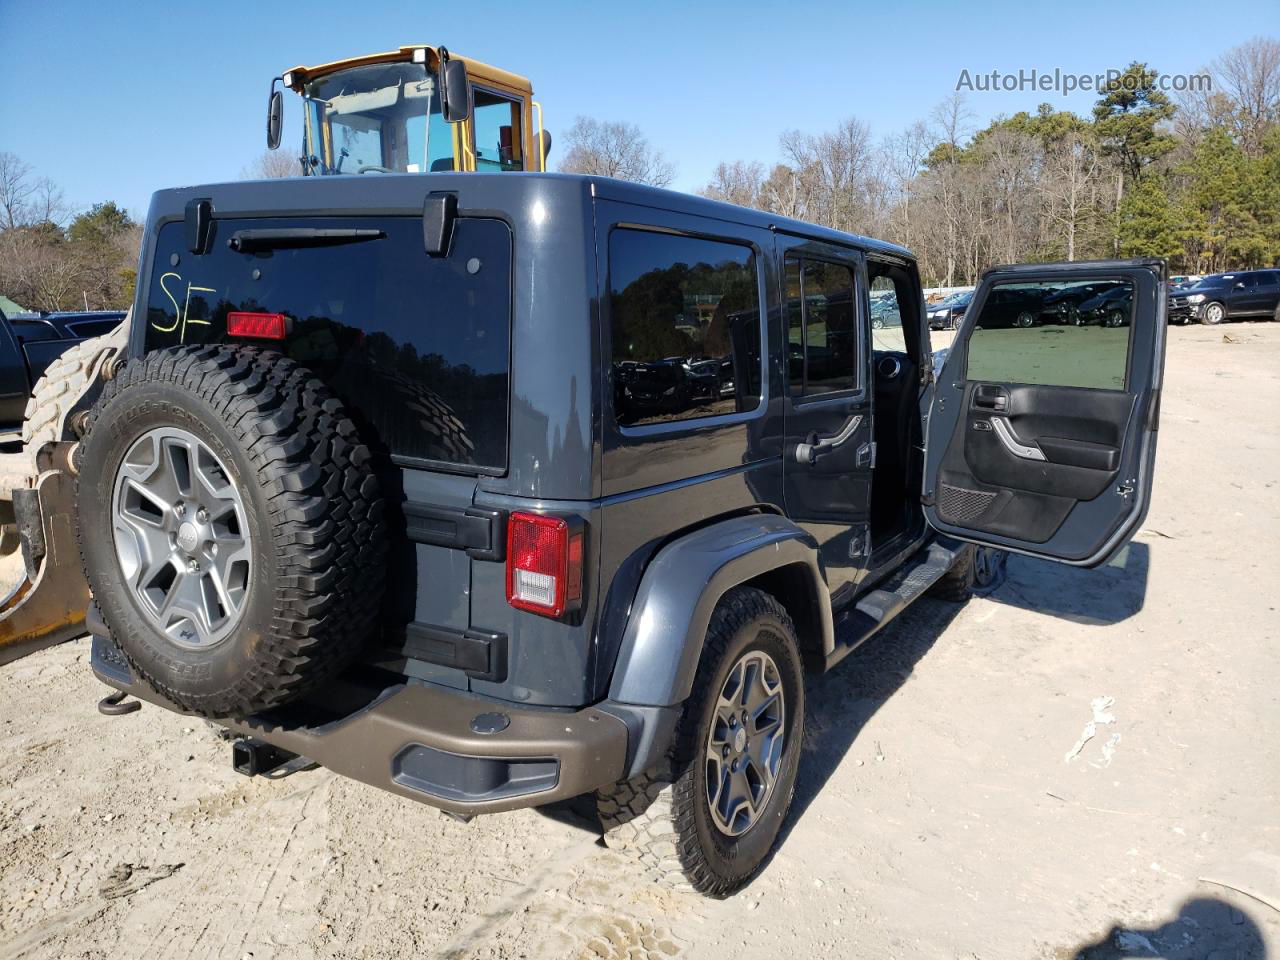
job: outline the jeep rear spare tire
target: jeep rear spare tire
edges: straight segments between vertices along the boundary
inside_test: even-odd
[[[383,506],[369,453],[341,402],[311,373],[279,354],[243,346],[205,346],[156,351],[130,363],[107,385],[93,410],[82,449],[78,498],[84,571],[104,620],[137,675],[168,700],[193,713],[216,717],[249,715],[293,700],[325,682],[351,661],[376,625],[385,575]]]

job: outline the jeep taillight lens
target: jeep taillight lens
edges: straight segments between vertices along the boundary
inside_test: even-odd
[[[582,599],[584,538],[580,523],[574,524],[563,518],[515,512],[509,516],[507,554],[507,589],[509,603],[515,608],[557,618],[578,607]]]

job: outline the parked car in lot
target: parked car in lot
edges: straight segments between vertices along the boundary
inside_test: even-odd
[[[1080,305],[1101,293],[1117,286],[1115,280],[1104,280],[1096,282],[1069,284],[1046,296],[1043,301],[1040,316],[1041,322],[1074,325],[1080,325]]]
[[[1228,320],[1248,317],[1280,320],[1280,268],[1217,274],[1205,277],[1195,285],[1170,292],[1169,313],[1170,322],[1185,323],[1195,320],[1205,324],[1217,324]]]
[[[1101,290],[1074,308],[1073,323],[1081,326],[1094,324],[1105,327],[1120,327],[1128,324],[1132,301],[1132,287],[1121,282],[1107,285]]]
[[[993,291],[983,304],[978,323],[986,327],[1011,327],[1028,328],[1042,322],[1045,298],[1057,292],[1061,288],[1056,284],[1048,287],[1038,284],[1006,285]]]
[[[897,300],[895,294],[891,294],[872,299],[870,308],[872,329],[883,329],[887,327],[901,326],[902,320]]]
[[[930,305],[927,309],[927,313],[930,329],[935,330],[953,330],[957,328],[972,300],[973,291],[964,291],[951,294],[935,304]]]
[[[34,385],[54,360],[81,341],[105,334],[120,324],[126,314],[121,311],[101,311],[97,312],[68,312],[37,314],[21,314],[8,318],[0,311],[0,442],[12,440],[21,434],[25,410]]]

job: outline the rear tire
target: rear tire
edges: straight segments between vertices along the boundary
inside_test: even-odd
[[[972,596],[989,593],[997,588],[1004,581],[1007,558],[1007,552],[973,544],[966,544],[953,566],[929,589],[929,595],[940,600],[961,603],[968,601]]]
[[[211,717],[245,716],[281,705],[321,686],[351,661],[377,624],[385,575],[384,507],[369,457],[340,401],[313,375],[281,355],[248,347],[214,346],[161,349],[129,363],[107,386],[91,413],[78,482],[79,534],[85,573],[110,633],[138,676],[172,703],[193,713]],[[228,508],[207,502],[212,489]]]
[[[692,693],[684,706],[669,752],[657,769],[597,791],[597,805],[607,845],[633,856],[653,878],[675,885],[685,881],[700,893],[717,898],[728,897],[749,883],[769,856],[791,803],[800,758],[805,710],[803,676],[794,624],[775,598],[760,590],[739,587],[724,595],[712,617]],[[774,703],[782,723],[774,778],[765,785],[751,773],[759,767],[753,758],[764,749],[769,733],[767,707],[752,711],[755,717],[767,717],[757,728],[755,720],[732,731],[723,721],[726,691],[747,688],[747,677],[754,668],[756,677],[774,677],[781,698]],[[727,797],[740,759],[747,790],[761,789],[755,804],[729,805],[729,817],[713,800]]]

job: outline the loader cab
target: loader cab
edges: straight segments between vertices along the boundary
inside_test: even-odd
[[[295,67],[282,75],[284,85],[302,96],[304,138],[302,160],[304,175],[323,175],[452,172],[508,172],[545,170],[550,138],[541,128],[541,107],[533,99],[529,80],[488,65],[451,54],[444,48],[414,47],[312,67]],[[268,123],[268,145],[278,141],[280,101],[273,93]]]

